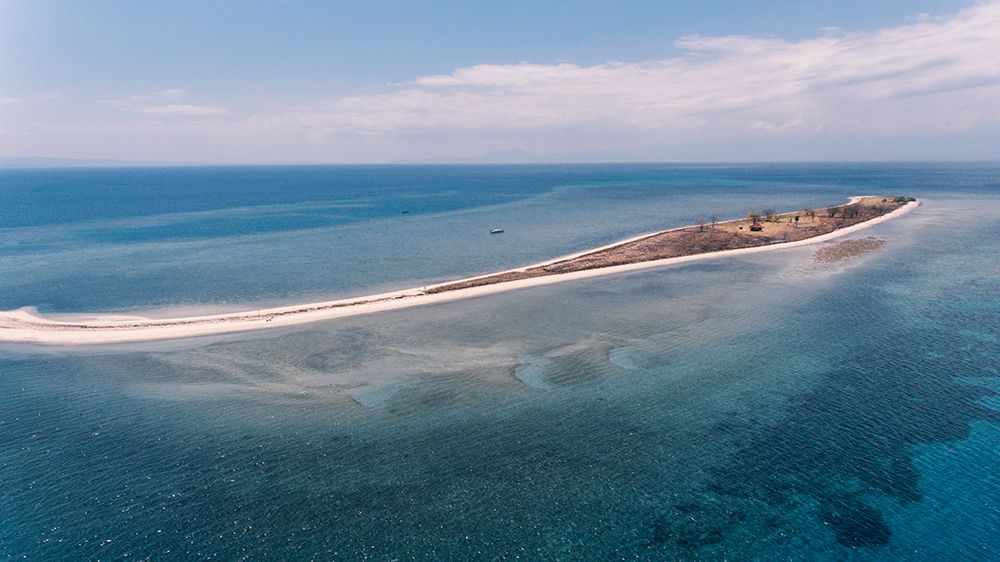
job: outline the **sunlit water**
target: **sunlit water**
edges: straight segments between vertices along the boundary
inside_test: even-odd
[[[926,199],[917,211],[864,232],[888,240],[877,252],[832,265],[813,265],[809,247],[529,289],[484,298],[239,336],[71,351],[8,346],[0,350],[0,557],[35,559],[583,559],[888,560],[996,559],[1000,540],[1000,259],[1000,165],[779,165],[751,167],[626,166],[287,168],[0,172],[0,309],[36,305],[48,312],[262,305],[403,287],[530,262],[650,230],[742,214],[750,208],[819,206],[855,194],[902,193]]]

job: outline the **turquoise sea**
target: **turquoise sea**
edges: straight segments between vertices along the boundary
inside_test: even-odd
[[[891,193],[920,197],[922,208],[861,233],[888,241],[878,252],[836,264],[816,265],[805,247],[533,288],[483,298],[243,335],[99,348],[0,347],[0,560],[1000,560],[1000,164],[816,164],[750,165],[341,166],[0,170],[0,310],[32,305],[47,313],[147,311],[151,314],[258,307],[409,287],[532,262],[644,232],[770,207],[786,210],[840,202],[849,195]]]

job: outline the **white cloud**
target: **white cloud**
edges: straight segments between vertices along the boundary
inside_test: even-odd
[[[187,94],[186,90],[178,88],[168,88],[170,89],[165,89],[158,92],[158,95],[165,98],[177,98],[185,96]]]
[[[80,102],[61,104],[59,115],[25,97],[22,104],[4,109],[12,118],[0,152],[46,151],[58,144],[77,151],[107,150],[106,156],[157,160],[304,161],[385,161],[433,156],[472,155],[514,147],[541,154],[582,154],[581,159],[713,160],[744,159],[1000,158],[1000,0],[993,0],[947,16],[914,15],[904,24],[862,34],[826,27],[807,39],[791,41],[776,37],[690,35],[676,40],[680,55],[665,59],[585,65],[532,63],[479,64],[386,86],[386,91],[339,97],[322,103],[298,101],[296,107],[252,107],[253,99],[234,98],[227,107],[178,102],[195,101],[185,89],[170,88],[103,102],[100,108]],[[0,106],[19,102],[16,98],[0,98]]]
[[[200,117],[221,115],[229,112],[226,108],[213,105],[170,103],[170,101],[187,96],[188,91],[178,88],[171,88],[158,91],[132,96],[126,99],[114,99],[104,101],[110,106],[119,108],[133,112],[150,115],[188,117]],[[143,105],[157,102],[161,105]]]
[[[175,99],[183,97],[189,93],[185,90],[180,88],[169,88],[165,89],[133,95],[128,97],[127,100],[133,102],[137,102],[167,99]]]
[[[389,135],[433,131],[449,132],[532,131],[557,129],[653,132],[674,136],[705,132],[728,133],[743,131],[850,131],[880,133],[933,129],[952,130],[1000,122],[1000,2],[979,5],[945,18],[918,17],[913,23],[866,33],[845,33],[825,28],[820,36],[800,41],[742,36],[706,37],[696,35],[680,38],[676,44],[687,51],[684,56],[661,60],[581,66],[572,64],[486,64],[457,69],[453,73],[418,77],[412,84],[387,93],[339,98],[313,111],[261,118],[269,123],[311,128],[333,134]]]
[[[10,105],[20,103],[22,100],[18,98],[14,97],[0,96],[0,105]]]
[[[221,107],[206,105],[178,104],[168,104],[170,105],[151,106],[134,108],[133,110],[140,113],[158,115],[181,116],[204,116],[224,114],[227,110]]]

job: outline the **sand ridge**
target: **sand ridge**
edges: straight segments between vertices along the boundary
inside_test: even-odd
[[[613,265],[482,284],[474,284],[441,290],[447,287],[513,272],[522,272],[531,268],[546,267],[662,234],[692,228],[686,227],[638,236],[623,241],[520,268],[433,285],[360,297],[232,313],[156,319],[135,316],[88,314],[85,321],[59,321],[44,317],[29,308],[0,312],[0,342],[6,342],[69,346],[136,342],[197,337],[291,326],[332,319],[453,301],[524,288],[665,266],[814,244],[840,237],[908,213],[919,205],[919,201],[911,201],[886,214],[823,234],[793,241]],[[865,197],[852,197],[850,203],[856,203]]]

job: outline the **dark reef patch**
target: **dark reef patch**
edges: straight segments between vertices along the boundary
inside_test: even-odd
[[[1000,422],[1000,412],[986,407],[984,398],[995,395],[991,389],[964,383],[963,378],[988,376],[994,366],[984,359],[1000,356],[1000,344],[965,334],[962,328],[973,324],[984,333],[1000,333],[1000,316],[994,295],[968,295],[962,307],[948,306],[938,299],[925,299],[918,314],[935,321],[908,324],[900,323],[893,296],[870,291],[864,300],[850,299],[859,292],[849,291],[828,296],[814,307],[825,323],[842,323],[844,333],[854,333],[849,354],[832,366],[814,387],[794,400],[775,423],[750,426],[728,462],[715,468],[707,487],[710,492],[734,499],[762,502],[774,506],[790,502],[793,496],[810,496],[818,502],[818,517],[835,533],[838,543],[851,547],[884,545],[892,535],[881,511],[857,498],[864,494],[887,497],[902,505],[922,500],[918,473],[911,462],[915,446],[967,438],[971,422],[982,420]],[[719,433],[732,433],[732,420],[716,428]]]
[[[836,533],[838,544],[849,547],[880,546],[888,543],[891,536],[891,532],[879,511],[852,497],[842,496],[824,502],[820,511],[820,518]]]

